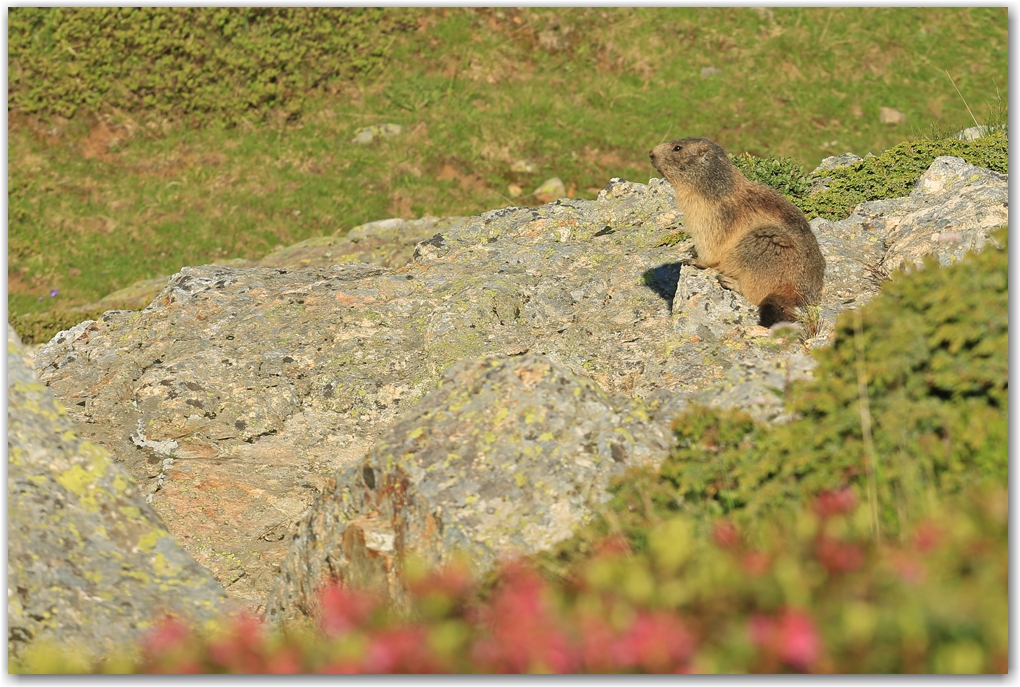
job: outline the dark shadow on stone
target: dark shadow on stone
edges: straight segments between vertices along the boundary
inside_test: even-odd
[[[663,264],[645,271],[642,276],[644,284],[667,302],[672,313],[672,303],[677,290],[680,270],[683,263],[679,262]]]

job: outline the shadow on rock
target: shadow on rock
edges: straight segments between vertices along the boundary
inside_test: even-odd
[[[670,262],[648,269],[642,275],[644,285],[666,301],[672,313],[672,305],[677,291],[680,272],[683,262]]]

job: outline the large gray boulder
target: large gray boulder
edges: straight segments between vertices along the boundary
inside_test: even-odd
[[[809,377],[813,363],[804,349],[825,343],[837,313],[873,298],[889,265],[927,250],[978,247],[1007,219],[1005,178],[941,157],[910,197],[863,206],[847,221],[812,223],[828,263],[823,303],[813,330],[778,340],[756,324],[754,308],[720,285],[712,272],[693,269],[671,189],[662,179],[640,184],[613,179],[595,201],[562,199],[538,208],[504,208],[457,222],[417,245],[411,263],[396,268],[356,263],[308,269],[189,267],[176,274],[152,305],[140,312],[113,312],[57,336],[37,353],[40,375],[95,441],[109,449],[146,487],[153,505],[185,548],[210,569],[232,597],[260,610],[274,587],[277,610],[343,570],[351,554],[314,549],[313,535],[358,519],[394,536],[394,559],[400,561],[407,541],[396,536],[424,523],[380,522],[359,461],[400,455],[399,470],[415,475],[415,461],[444,451],[463,459],[431,464],[429,480],[412,482],[422,488],[462,479],[477,451],[476,438],[451,419],[459,416],[448,383],[478,384],[468,371],[488,359],[505,371],[526,358],[568,381],[546,401],[560,410],[531,425],[512,413],[496,435],[511,456],[525,450],[508,439],[524,432],[567,437],[588,421],[564,394],[583,393],[581,381],[605,395],[599,428],[611,425],[632,400],[644,416],[627,452],[654,466],[667,456],[669,424],[690,402],[745,408],[764,421],[782,419],[784,387],[793,379]],[[517,552],[554,540],[562,530],[535,499],[529,521],[552,530],[506,544]],[[585,477],[587,505],[570,504],[570,518],[585,518],[604,495],[602,475]],[[459,544],[486,561],[503,545],[471,528]],[[526,388],[505,383],[491,402],[509,410],[531,402]],[[486,493],[506,478],[500,471],[480,472],[470,487]],[[405,514],[435,513],[445,498],[438,489]],[[485,517],[482,497],[458,507],[458,518]],[[442,558],[451,542],[441,537],[421,546]],[[575,465],[578,451],[561,449],[563,466]],[[413,438],[414,457],[396,451]],[[933,242],[932,222],[942,228]],[[387,588],[393,576],[374,582]]]
[[[131,478],[105,449],[82,437],[66,409],[38,379],[15,332],[8,324],[8,508],[7,512],[8,640],[9,659],[17,659],[32,644],[45,641],[66,652],[77,651],[94,658],[116,649],[125,650],[166,611],[201,624],[234,607],[219,584],[174,540]]]
[[[651,420],[642,401],[609,396],[588,378],[576,375],[544,355],[487,357],[454,364],[437,387],[381,434],[367,457],[330,483],[310,513],[300,523],[266,609],[272,619],[282,620],[313,612],[317,585],[339,576],[349,583],[372,586],[401,603],[400,561],[412,555],[432,567],[447,563],[458,553],[467,553],[479,574],[491,566],[497,558],[545,549],[570,536],[576,524],[590,515],[592,504],[601,501],[610,477],[629,467],[657,464],[672,442],[669,429]]]

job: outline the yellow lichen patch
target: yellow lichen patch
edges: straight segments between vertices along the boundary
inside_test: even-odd
[[[136,519],[140,517],[141,513],[140,509],[136,507],[132,506],[122,506],[117,510],[127,518]]]
[[[148,584],[152,581],[149,575],[139,570],[121,570],[121,576],[134,579],[144,584]]]
[[[61,436],[62,440],[68,442],[74,441],[77,438],[74,432],[70,430],[65,430]]]
[[[113,479],[113,485],[118,493],[122,493],[130,486],[130,482],[126,476],[121,473],[117,473]]]
[[[11,386],[13,391],[21,393],[36,393],[45,392],[47,388],[45,385],[37,381],[30,382],[18,382]]]
[[[141,551],[149,552],[164,535],[164,533],[158,529],[154,528],[140,537],[138,541],[138,546]]]
[[[549,431],[542,433],[538,438],[538,441],[546,442],[554,439],[554,434]]]
[[[628,441],[632,443],[636,443],[634,439],[632,434],[626,429],[622,427],[614,427],[614,432],[619,434],[625,438]]]
[[[42,640],[28,645],[22,657],[17,662],[13,662],[9,667],[9,672],[13,673],[34,674],[79,674],[87,672],[95,658],[79,650],[72,651],[63,643],[57,643],[52,640]]]
[[[626,419],[627,422],[632,422],[636,420],[644,422],[650,422],[650,418],[644,408],[640,407],[631,407],[630,413]]]
[[[79,496],[84,496],[94,481],[97,476],[87,471],[80,465],[77,464],[59,474],[56,479],[59,484],[69,491]]]
[[[109,464],[107,451],[101,447],[89,441],[82,441],[78,450],[80,454],[91,462],[94,472],[97,477],[103,477],[106,473]]]
[[[49,481],[47,477],[42,475],[33,475],[28,478],[28,480],[37,486],[43,486]]]
[[[162,553],[157,553],[153,558],[152,563],[155,574],[162,578],[173,577],[174,569]]]

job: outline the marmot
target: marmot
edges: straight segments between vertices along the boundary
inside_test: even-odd
[[[794,321],[793,308],[818,302],[822,290],[825,262],[815,237],[803,213],[777,191],[747,179],[731,161],[723,148],[706,138],[685,138],[658,145],[649,152],[652,166],[674,187],[677,204],[684,213],[686,230],[693,240],[697,255],[696,265],[717,269],[721,273],[720,282],[760,308],[760,324],[767,327],[779,321]]]

